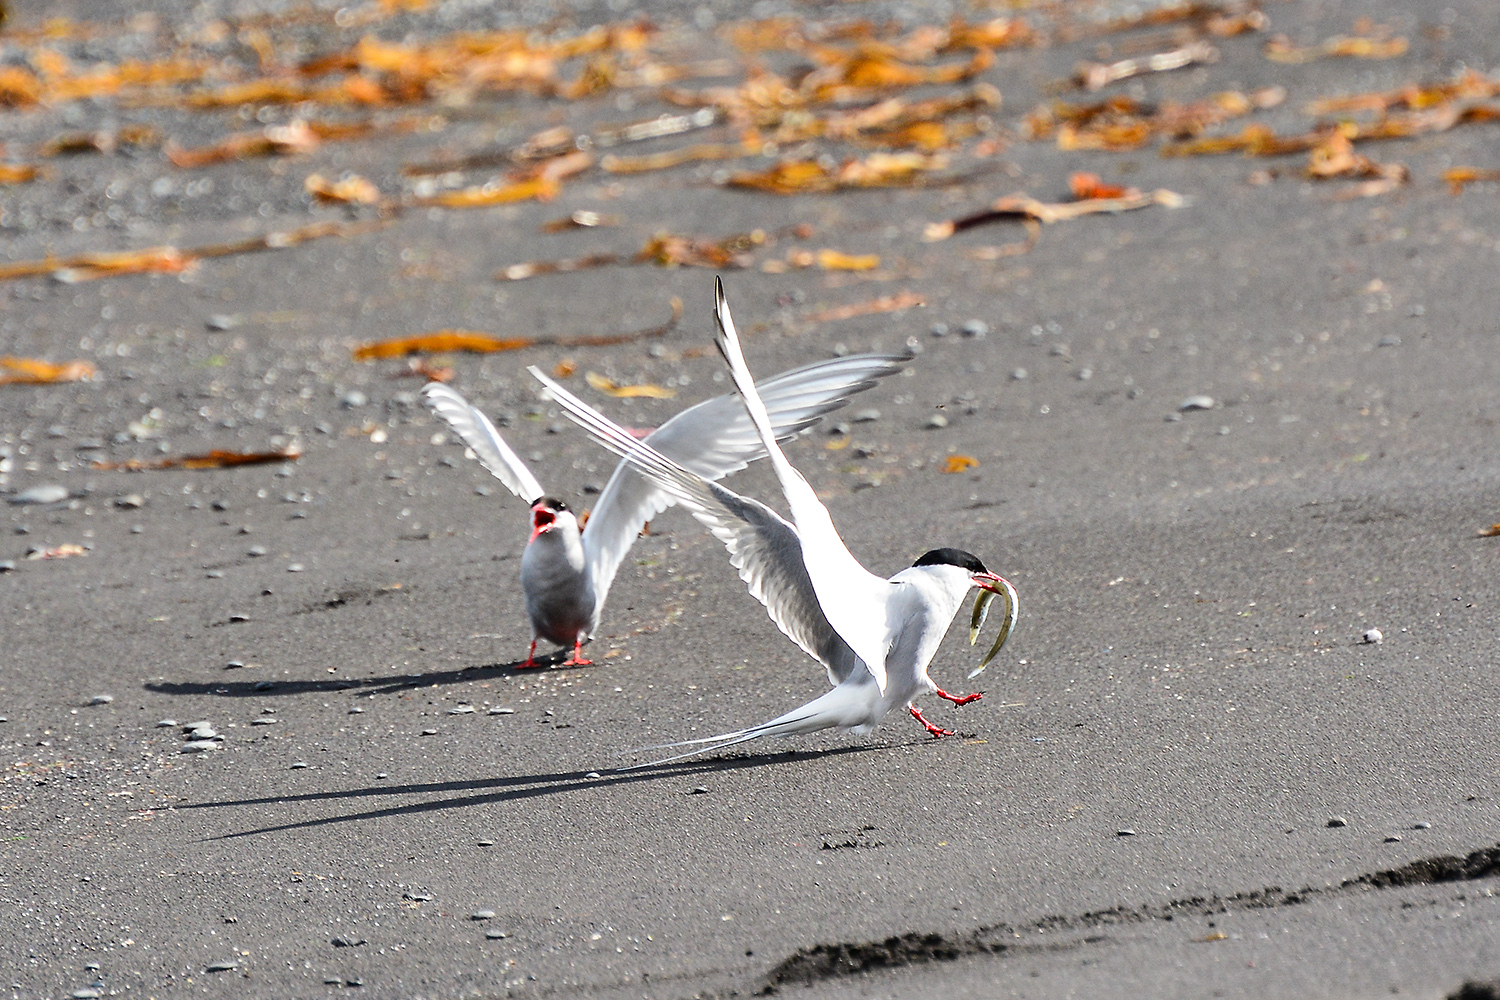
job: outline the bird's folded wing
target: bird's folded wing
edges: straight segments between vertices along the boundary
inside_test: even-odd
[[[501,437],[498,431],[486,415],[456,391],[439,382],[429,382],[422,390],[423,398],[431,409],[440,416],[474,453],[483,466],[517,496],[530,505],[544,495],[544,490],[527,467]]]
[[[858,665],[855,654],[823,616],[803,561],[796,529],[767,506],[702,478],[619,427],[533,367],[529,371],[545,385],[570,418],[584,428],[604,447],[620,456],[673,502],[682,504],[723,542],[751,594],[760,600],[777,626],[806,652],[824,664],[833,685],[844,681]]]
[[[806,480],[785,457],[771,432],[769,417],[748,370],[723,291],[722,281],[716,281],[715,317],[720,332],[717,343],[765,446],[787,499],[801,543],[803,559],[819,605],[832,626],[864,662],[883,692],[887,681],[885,658],[895,637],[897,624],[890,619],[893,584],[867,571],[844,545],[828,512]]]
[[[679,413],[645,438],[658,452],[706,480],[717,480],[766,455],[765,448],[739,396],[731,394],[712,398]],[[825,415],[845,405],[851,396],[874,386],[878,379],[895,373],[911,356],[872,354],[832,359],[789,370],[759,385],[775,437],[783,440],[816,423]],[[582,534],[598,605],[603,606],[616,570],[646,522],[674,503],[669,494],[626,462],[619,464],[606,485]]]

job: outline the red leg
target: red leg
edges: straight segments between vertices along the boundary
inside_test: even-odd
[[[939,688],[935,692],[939,697],[950,701],[957,706],[962,706],[981,699],[983,696],[983,692],[977,692],[962,696],[955,696]]]
[[[520,669],[531,668],[536,668],[542,666],[535,661],[534,655],[537,644],[537,640],[533,639],[530,645],[526,661],[520,665]]]
[[[570,658],[563,663],[563,666],[592,665],[592,661],[583,658],[581,639],[576,639],[574,649]]]
[[[943,729],[930,723],[915,706],[909,706],[908,708],[911,715],[926,728],[929,733],[936,738],[947,736],[955,735],[954,731]]]

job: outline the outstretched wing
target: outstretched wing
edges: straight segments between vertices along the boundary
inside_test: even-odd
[[[702,478],[610,421],[532,366],[529,371],[546,386],[571,419],[588,431],[598,443],[621,457],[670,502],[682,504],[728,548],[732,562],[754,597],[760,600],[777,626],[806,652],[824,664],[832,685],[845,681],[859,666],[857,656],[824,617],[807,573],[797,530],[766,505]]]
[[[803,560],[816,595],[816,601],[833,627],[868,667],[883,693],[887,680],[885,659],[900,624],[892,620],[890,603],[894,585],[866,570],[847,549],[832,522],[828,511],[803,476],[786,459],[772,433],[769,417],[746,364],[723,291],[722,280],[716,280],[715,318],[719,328],[718,347],[729,365],[733,378],[766,449],[789,504],[801,543]]]
[[[706,400],[674,416],[645,439],[656,451],[705,480],[717,480],[766,455],[764,446],[741,400],[733,394]],[[759,386],[774,436],[783,440],[818,422],[824,415],[845,405],[851,396],[874,386],[879,379],[897,372],[910,355],[871,354],[822,361],[782,373]],[[625,461],[612,474],[584,530],[583,541],[598,608],[603,606],[616,570],[646,522],[671,505],[672,496]]]
[[[443,419],[474,453],[483,466],[517,496],[530,505],[544,495],[544,490],[527,467],[501,437],[498,431],[486,415],[456,391],[439,382],[429,382],[422,390],[422,396],[430,408]]]

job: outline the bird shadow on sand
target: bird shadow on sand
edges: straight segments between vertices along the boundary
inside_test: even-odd
[[[358,678],[333,678],[310,680],[268,680],[169,682],[148,682],[142,686],[153,693],[177,696],[192,695],[210,695],[235,698],[250,697],[262,698],[302,694],[311,692],[324,693],[347,691],[368,695],[389,694],[413,688],[437,687],[499,677],[529,677],[551,672],[587,668],[593,664],[569,664],[564,662],[568,650],[560,650],[539,659],[536,666],[524,667],[524,660],[418,673],[388,674]]]
[[[355,801],[376,797],[441,796],[330,816],[259,827],[203,838],[207,840],[224,840],[401,816],[527,800],[556,794],[588,792],[641,783],[698,778],[708,775],[892,749],[900,744],[880,744],[822,750],[786,750],[727,758],[714,758],[643,767],[628,771],[577,771],[456,781],[384,785],[300,794],[188,803],[173,807],[177,811],[300,806],[323,801]],[[699,794],[696,788],[679,794]]]

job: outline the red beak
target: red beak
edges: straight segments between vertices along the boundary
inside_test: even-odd
[[[1001,588],[1005,581],[996,574],[987,572],[973,574],[971,578],[973,585],[981,589],[995,593],[1003,593]]]

